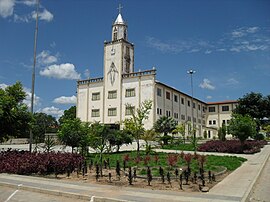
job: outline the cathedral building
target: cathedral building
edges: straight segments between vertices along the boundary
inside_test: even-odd
[[[156,74],[157,72],[155,68],[143,71],[134,72],[134,45],[128,39],[128,28],[127,24],[123,19],[120,11],[112,27],[111,41],[104,42],[104,62],[103,77],[86,79],[77,81],[77,117],[86,122],[93,122],[97,121],[105,124],[118,125],[124,120],[131,117],[131,110],[138,108],[143,101],[148,100],[152,101],[152,108],[148,120],[145,121],[144,125],[146,129],[151,129],[156,120],[163,116],[173,117],[179,123],[193,122],[196,127],[197,136],[203,136],[203,134],[210,138],[217,136],[217,130],[223,124],[227,124],[231,117],[231,113],[237,103],[236,101],[230,101],[211,103],[207,103],[182,92],[162,82],[156,80]]]

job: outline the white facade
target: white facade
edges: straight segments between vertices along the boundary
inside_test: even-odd
[[[162,116],[170,116],[180,123],[192,122],[192,114],[194,124],[197,129],[197,135],[201,137],[204,131],[208,131],[211,137],[216,136],[217,128],[221,126],[223,120],[228,121],[231,115],[231,110],[235,108],[236,101],[229,102],[229,111],[222,111],[223,107],[222,103],[212,103],[208,104],[194,97],[192,105],[192,97],[182,92],[156,80],[156,69],[144,71],[134,72],[134,45],[127,40],[127,26],[120,13],[112,27],[112,41],[104,43],[104,60],[103,77],[99,78],[92,78],[85,80],[81,80],[77,82],[77,117],[83,121],[90,122],[98,121],[107,124],[118,124],[130,116],[129,109],[125,108],[127,103],[136,108],[145,100],[153,100],[153,105],[148,119],[145,123],[145,128],[148,129],[152,128],[155,121]],[[210,106],[217,108],[214,112],[207,113]],[[216,120],[216,127],[210,124],[208,120]]]

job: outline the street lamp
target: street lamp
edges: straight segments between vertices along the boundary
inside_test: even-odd
[[[193,138],[194,144],[194,151],[196,151],[196,134],[194,122],[194,104],[193,89],[193,74],[197,71],[195,71],[191,69],[186,72],[189,74],[190,74],[191,82],[191,99],[192,97],[191,112],[192,117],[191,119],[192,123],[191,121],[192,125],[193,136],[194,140]]]
[[[36,24],[35,28],[34,43],[34,52],[33,61],[32,78],[31,96],[31,104],[30,111],[33,116],[34,102],[34,94],[35,80],[35,76],[36,58],[36,53],[37,43],[38,25],[38,14],[39,4],[39,0],[37,0],[36,3]],[[29,147],[29,151],[32,152],[33,134],[32,128],[30,126],[30,130]]]

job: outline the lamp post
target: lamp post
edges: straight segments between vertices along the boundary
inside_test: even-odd
[[[193,74],[197,71],[195,71],[191,69],[186,72],[189,74],[190,74],[191,82],[191,96],[192,100],[191,109],[191,116],[192,116],[191,120],[193,136],[194,140],[193,138],[194,144],[194,150],[195,152],[197,148],[196,147],[196,134],[194,120],[194,104],[193,89]]]
[[[30,111],[33,116],[34,100],[34,94],[35,80],[35,76],[36,58],[36,53],[37,43],[38,25],[38,14],[39,4],[39,0],[36,0],[36,24],[35,28],[34,45],[34,50],[33,63],[32,76],[32,80],[31,97],[31,106]],[[32,152],[33,134],[32,128],[30,126],[30,132],[29,147],[29,151]]]

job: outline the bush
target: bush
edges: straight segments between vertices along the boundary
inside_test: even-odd
[[[242,149],[241,144],[242,143],[238,140],[228,140],[224,141],[216,140],[210,140],[212,141],[208,141],[200,146],[198,149],[198,151],[207,152],[213,152],[232,153],[242,153],[251,154],[259,152],[260,150],[267,142],[262,140],[258,141],[252,140],[248,140],[244,142],[244,145]]]
[[[81,155],[69,153],[62,153],[58,152],[58,153],[53,152],[47,153],[31,153],[27,151],[22,151],[12,150],[14,151],[8,150],[10,151],[0,152],[0,173],[9,173],[26,175],[31,174],[42,174],[42,175],[55,173],[56,175],[65,173],[68,169],[72,172],[76,168],[84,161],[83,157]]]
[[[265,138],[265,136],[263,134],[259,133],[257,133],[254,137],[255,140],[264,140]]]

